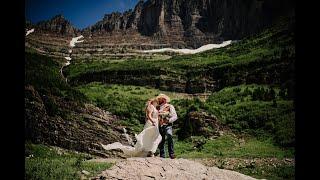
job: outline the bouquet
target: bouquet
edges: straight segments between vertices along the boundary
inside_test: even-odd
[[[170,111],[170,107],[168,106],[164,108],[164,110],[159,113],[160,119],[160,125],[164,125],[168,124],[170,117],[171,119]]]

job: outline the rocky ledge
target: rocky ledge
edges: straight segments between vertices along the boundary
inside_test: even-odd
[[[252,180],[256,179],[251,177],[240,173],[228,170],[220,169],[216,167],[208,167],[201,164],[200,163],[185,159],[167,159],[156,157],[148,158],[129,158],[125,160],[119,161],[112,167],[109,169],[104,171],[99,175],[92,179],[167,179],[186,180],[191,179],[210,180],[208,179],[219,180]]]

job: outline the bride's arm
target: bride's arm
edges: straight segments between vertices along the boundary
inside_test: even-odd
[[[147,110],[147,118],[150,122],[151,121],[152,124],[156,123],[155,122],[155,121],[152,117],[152,109],[148,107]]]

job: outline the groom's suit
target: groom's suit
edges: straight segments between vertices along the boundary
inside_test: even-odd
[[[160,157],[166,158],[165,157],[165,140],[167,136],[168,142],[168,149],[169,155],[171,158],[174,154],[174,147],[173,140],[172,136],[173,136],[172,132],[172,128],[173,122],[177,120],[177,115],[174,106],[170,104],[163,104],[162,106],[161,104],[159,111],[161,113],[163,111],[165,107],[169,106],[170,110],[169,115],[169,123],[166,125],[159,125],[159,130],[162,137],[162,140],[159,145],[160,153]]]

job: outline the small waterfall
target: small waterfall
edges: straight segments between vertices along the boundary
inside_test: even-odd
[[[127,130],[124,128],[123,127],[124,135],[125,136],[127,140],[130,145],[134,145],[132,138],[127,134]]]

